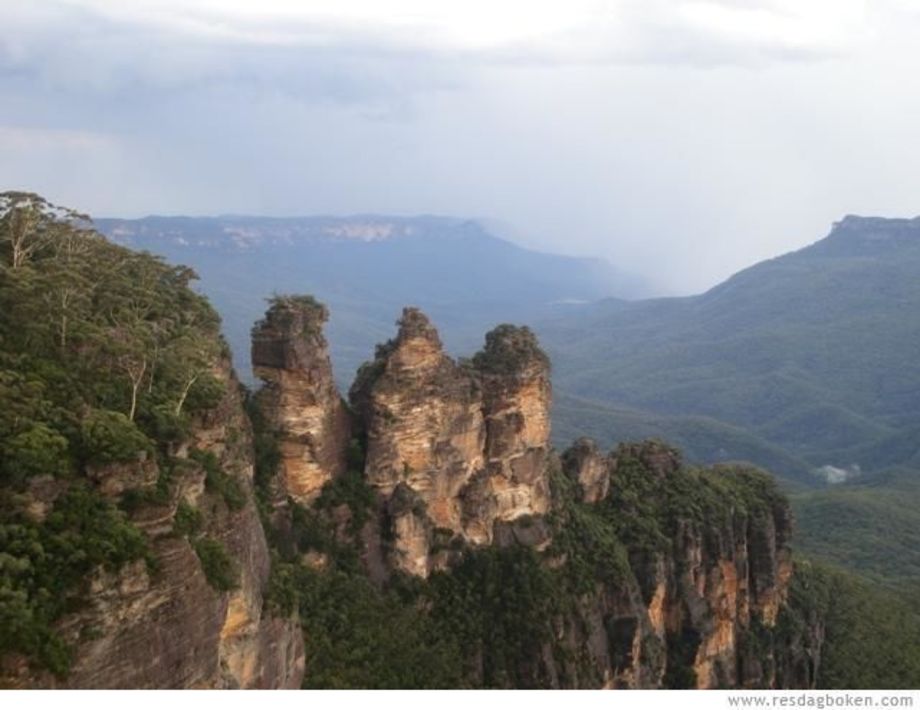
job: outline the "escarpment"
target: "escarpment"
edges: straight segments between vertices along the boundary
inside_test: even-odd
[[[0,687],[75,688],[299,688],[303,678],[304,646],[297,619],[268,605],[272,560],[255,497],[253,432],[215,310],[190,287],[195,271],[114,245],[87,227],[86,218],[31,193],[3,193],[0,224],[28,223],[37,242],[14,264],[1,254],[3,305],[0,309]],[[62,309],[53,313],[48,305],[53,292]]]
[[[77,688],[298,688],[303,676],[303,640],[296,618],[271,616],[263,608],[270,570],[269,550],[253,497],[253,467],[251,429],[242,407],[239,385],[226,361],[219,361],[210,373],[224,393],[214,406],[195,413],[183,438],[175,442],[169,455],[97,466],[91,472],[94,484],[110,501],[128,511],[127,520],[141,532],[147,556],[117,570],[95,569],[88,581],[86,598],[54,626],[72,659],[66,672],[56,675],[14,657],[3,659],[3,682],[13,686]],[[34,511],[55,506],[41,486],[32,486],[28,505]]]
[[[824,575],[790,563],[790,509],[768,475],[744,465],[694,468],[663,442],[626,443],[607,453],[585,438],[559,456],[549,445],[550,364],[530,329],[502,324],[486,335],[483,350],[468,360],[446,356],[436,329],[418,309],[405,309],[395,334],[359,372],[347,405],[336,390],[322,328],[327,310],[311,297],[278,296],[253,331],[253,360],[264,387],[250,398],[233,375],[215,311],[188,286],[195,273],[110,244],[35,195],[5,192],[8,218],[24,214],[61,239],[24,253],[4,273],[0,332],[0,687],[89,688],[495,687],[499,688],[814,687],[820,678],[831,587]],[[67,288],[67,311],[49,315],[44,286]],[[98,289],[101,272],[112,286]]]
[[[457,362],[444,353],[437,331],[421,311],[407,307],[398,323],[398,331],[359,372],[350,393],[356,459],[347,464],[349,484],[332,478],[299,515],[312,526],[297,544],[311,576],[329,574],[343,553],[342,569],[353,569],[355,554],[381,592],[403,573],[423,580],[403,613],[437,629],[438,643],[457,643],[451,652],[467,659],[457,671],[470,685],[505,687],[814,687],[819,666],[823,631],[815,620],[802,621],[787,600],[792,567],[788,543],[791,523],[788,506],[767,475],[742,465],[702,469],[684,466],[677,451],[659,442],[625,445],[607,453],[585,438],[557,457],[548,444],[551,391],[548,361],[529,329],[503,325],[487,334],[482,352]],[[318,352],[305,358],[325,358],[322,340],[311,339]],[[323,628],[309,626],[310,608],[300,607],[313,635]],[[282,445],[289,430],[281,420],[277,426]],[[329,395],[322,400],[335,411],[339,398]],[[316,524],[330,532],[318,538]],[[508,608],[504,594],[518,600]],[[520,628],[504,628],[508,618]]]
[[[621,665],[601,672],[615,686],[637,687],[811,687],[815,682],[820,643],[783,637],[777,623],[781,613],[792,614],[786,607],[789,581],[793,570],[788,542],[791,530],[790,510],[765,474],[750,468],[732,467],[699,470],[684,468],[676,451],[657,442],[621,446],[603,458],[589,440],[580,440],[562,456],[567,478],[578,485],[574,493],[602,523],[611,521],[619,530],[631,572],[625,585],[632,592],[618,597],[608,642],[620,649]],[[610,614],[609,596],[599,595],[589,613]],[[601,653],[594,657],[599,669],[611,661]]]

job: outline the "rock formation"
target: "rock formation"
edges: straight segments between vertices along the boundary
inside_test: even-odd
[[[320,573],[333,565],[336,546],[356,546],[368,576],[381,585],[394,570],[424,579],[437,570],[451,571],[469,555],[523,551],[555,580],[552,593],[566,600],[549,617],[529,620],[549,630],[543,639],[519,648],[517,684],[538,687],[814,687],[820,656],[821,630],[809,626],[788,639],[779,632],[791,573],[789,508],[763,474],[737,467],[698,471],[685,468],[677,451],[659,442],[623,445],[606,455],[589,439],[581,439],[559,457],[549,448],[550,365],[529,329],[502,325],[488,334],[482,352],[457,363],[443,352],[437,331],[418,309],[404,310],[396,337],[378,348],[375,359],[362,368],[351,391],[352,415],[337,393],[322,332],[326,309],[310,299],[279,298],[254,330],[253,357],[265,385],[257,399],[281,449],[275,500],[295,499],[315,523],[327,525],[335,545],[315,549],[293,541],[289,553]],[[305,674],[304,639],[296,619],[270,616],[264,609],[271,557],[253,499],[253,442],[236,383],[226,361],[213,372],[226,386],[219,405],[197,415],[165,478],[153,458],[90,469],[89,478],[110,500],[121,501],[134,490],[144,501],[130,516],[148,538],[157,569],[138,560],[116,574],[99,571],[91,581],[91,603],[62,620],[59,633],[78,652],[66,680],[5,664],[3,682],[36,687],[299,687]],[[347,500],[319,494],[347,468],[352,417],[357,438],[364,441],[363,484],[370,492],[359,524]],[[206,537],[226,549],[238,572],[234,587],[220,592],[209,579],[197,545]],[[29,488],[29,511],[45,516],[61,490],[54,480],[36,479]],[[181,510],[206,511],[202,529],[192,534],[179,528]],[[487,671],[472,660],[470,683],[483,685]],[[243,498],[225,496],[226,481],[236,482]],[[569,576],[588,573],[586,587],[571,587]]]
[[[337,503],[328,522],[341,544],[358,544],[369,577],[381,584],[394,569],[424,579],[437,570],[448,570],[477,549],[521,547],[535,552],[549,569],[565,569],[595,543],[597,525],[615,531],[626,559],[619,563],[607,557],[602,563],[623,569],[596,568],[590,585],[568,611],[549,621],[555,640],[537,649],[525,682],[535,686],[644,688],[687,685],[702,688],[811,686],[815,680],[815,646],[801,641],[796,654],[773,640],[772,631],[784,606],[791,569],[788,508],[759,473],[730,469],[697,473],[684,469],[677,451],[659,442],[625,445],[606,455],[589,439],[580,439],[559,458],[549,448],[551,391],[548,361],[529,329],[503,325],[486,335],[484,349],[469,360],[455,361],[444,353],[437,330],[418,309],[406,308],[395,338],[377,348],[374,360],[361,367],[350,394],[356,436],[364,442],[363,476],[377,498],[373,510],[352,542],[341,521],[351,518],[347,507]],[[332,383],[325,343],[319,330],[326,313],[319,306],[308,313],[277,303],[254,332],[254,358],[267,385],[261,400],[281,436],[284,479],[290,492],[301,471],[310,471],[312,496],[341,469],[346,431],[342,406]],[[550,485],[555,471],[572,481],[570,502]],[[565,538],[555,543],[554,530]]]
[[[546,513],[550,501],[545,466],[548,452],[550,391],[548,362],[528,329],[502,326],[488,334],[485,349],[469,362],[456,363],[444,353],[436,330],[420,311],[408,307],[403,313],[396,338],[378,348],[374,361],[363,366],[350,394],[357,415],[365,428],[367,441],[366,479],[388,503],[394,567],[424,578],[438,562],[428,553],[434,530],[479,546],[492,543],[496,523]]]
[[[155,569],[139,559],[116,574],[99,569],[89,583],[89,602],[60,621],[58,632],[74,650],[72,667],[65,678],[30,670],[26,664],[6,661],[3,682],[14,686],[84,688],[299,688],[304,672],[303,637],[296,619],[270,617],[262,608],[270,567],[269,548],[254,504],[252,485],[253,465],[251,431],[229,363],[223,362],[212,373],[225,384],[225,395],[216,408],[195,417],[188,440],[184,443],[168,475],[149,460],[138,461],[133,474],[127,466],[114,466],[112,471],[93,470],[106,494],[121,495],[128,489],[112,482],[122,477],[142,502],[129,516],[147,538]],[[239,574],[234,590],[220,592],[210,585],[195,549],[195,540],[176,533],[177,514],[180,504],[202,512],[204,521],[197,536],[220,542]],[[208,483],[202,460],[214,465],[243,492],[245,499],[231,506]],[[154,494],[158,479],[168,482],[160,494]]]
[[[269,422],[278,432],[281,457],[279,468],[284,495],[302,504],[311,502],[320,492],[324,484],[344,471],[350,434],[349,416],[334,383],[332,368],[322,327],[329,316],[325,307],[309,297],[281,297],[274,300],[264,319],[254,327],[252,337],[252,361],[255,374],[266,383],[259,394],[262,410]]]
[[[690,513],[668,512],[672,536],[653,545],[630,544],[629,559],[633,577],[584,599],[578,614],[566,620],[566,632],[572,646],[587,651],[596,677],[609,687],[657,687],[685,683],[693,687],[811,687],[815,681],[816,660],[799,648],[799,656],[791,660],[788,648],[776,647],[769,640],[786,598],[792,567],[788,543],[792,521],[786,501],[767,498],[748,510],[741,504],[725,507],[720,518],[701,519]],[[677,451],[657,442],[623,445],[603,458],[592,441],[582,438],[561,456],[565,473],[578,483],[583,502],[604,505],[608,490],[635,486],[635,475],[644,478],[640,491],[656,492],[664,498],[667,490],[676,490],[673,478],[685,476]],[[759,486],[764,474],[726,467],[712,472],[732,479],[746,476]],[[652,508],[645,515],[661,515]]]
[[[605,498],[609,490],[610,480],[609,462],[606,457],[601,454],[595,442],[587,438],[580,438],[565,453],[562,458],[563,471],[571,478],[578,483],[581,489],[581,498],[584,503],[595,503]]]

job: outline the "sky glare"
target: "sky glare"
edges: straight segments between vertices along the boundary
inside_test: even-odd
[[[26,188],[98,216],[239,213],[286,215],[367,213],[435,213],[486,219],[514,241],[545,250],[601,256],[651,279],[663,293],[700,291],[748,264],[811,243],[846,213],[915,216],[920,192],[920,99],[916,76],[920,63],[920,3],[913,0],[503,0],[307,0],[1,0],[0,46],[0,189]]]

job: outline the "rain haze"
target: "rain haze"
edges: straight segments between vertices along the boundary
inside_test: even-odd
[[[914,216],[920,187],[916,68],[920,59],[920,5],[910,0],[666,0],[447,2],[424,1],[146,0],[133,2],[4,0],[0,57],[0,185],[31,190],[98,216],[240,213],[270,215],[429,213],[481,218],[521,244],[548,251],[599,256],[650,279],[662,294],[703,290],[742,267],[817,240],[845,213]]]

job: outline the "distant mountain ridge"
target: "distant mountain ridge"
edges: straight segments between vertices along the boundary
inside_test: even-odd
[[[479,333],[503,321],[532,322],[557,304],[586,302],[608,297],[636,297],[648,292],[641,278],[619,271],[603,260],[555,255],[525,249],[492,234],[476,221],[436,216],[401,217],[358,215],[348,217],[313,217],[271,218],[243,216],[199,217],[147,217],[139,220],[97,219],[96,228],[120,244],[146,250],[194,267],[202,277],[201,288],[218,306],[243,379],[249,379],[249,328],[264,309],[264,299],[276,292],[310,292],[329,304],[333,315],[329,330],[338,381],[345,383],[361,363],[372,356],[375,343],[385,340],[404,303],[419,305],[444,325],[445,345],[455,353],[470,352],[478,346]]]

